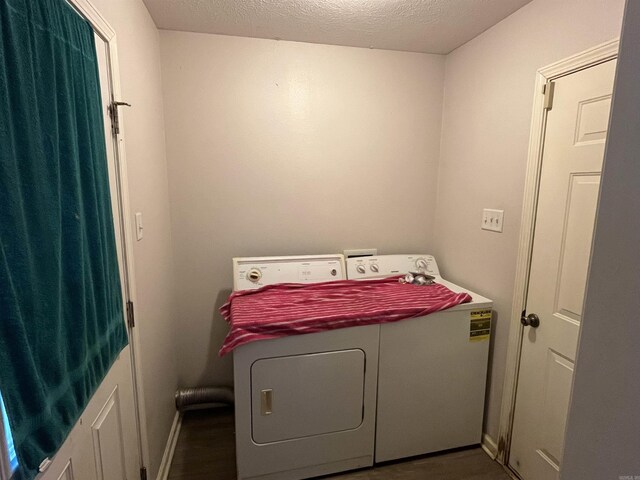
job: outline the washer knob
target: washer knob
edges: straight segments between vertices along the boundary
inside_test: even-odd
[[[379,266],[376,264],[371,264],[370,267],[371,271],[376,273],[379,272]]]
[[[422,258],[418,258],[415,263],[417,268],[420,269],[427,269],[428,265],[428,263],[426,259],[421,257]]]
[[[251,268],[247,274],[247,279],[253,283],[257,283],[262,277],[262,272],[257,268]]]
[[[357,272],[362,274],[366,273],[366,269],[364,265],[358,265],[356,268],[356,270]]]

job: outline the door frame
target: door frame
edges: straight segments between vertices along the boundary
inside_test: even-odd
[[[121,221],[122,241],[123,250],[122,257],[124,276],[121,280],[127,301],[136,302],[135,274],[133,248],[134,242],[128,186],[128,173],[126,157],[124,132],[124,120],[120,118],[120,133],[116,135],[116,144],[114,149],[116,173],[116,183],[115,188]],[[89,0],[66,0],[68,4],[90,23],[94,31],[107,45],[107,54],[109,79],[112,95],[112,101],[121,100],[121,89],[117,47],[116,32]],[[139,352],[141,350],[138,329],[127,326],[130,346],[133,392],[139,455],[141,468],[148,464],[149,455],[148,446],[148,437],[145,419],[146,418],[142,377],[142,367]],[[3,426],[0,419],[0,478],[8,477],[9,468],[5,461],[7,456]]]
[[[524,328],[519,321],[526,304],[534,236],[539,189],[547,115],[544,91],[547,83],[564,76],[617,58],[619,47],[619,37],[610,41],[559,61],[537,70],[535,88],[528,154],[515,280],[510,323],[505,377],[504,381],[499,428],[497,460],[503,465],[508,466],[515,406],[518,376]]]
[[[115,135],[116,141],[114,152],[115,157],[117,202],[121,221],[122,243],[123,247],[122,256],[124,276],[121,280],[127,301],[137,304],[134,259],[134,232],[130,206],[128,172],[126,154],[123,116],[119,115],[119,133]],[[66,0],[77,12],[89,22],[95,32],[105,43],[107,47],[108,72],[112,95],[111,102],[122,100],[116,32],[93,4],[88,0]],[[148,438],[142,376],[142,368],[140,352],[141,348],[139,329],[130,327],[127,322],[131,359],[134,406],[138,436],[138,444],[140,463],[140,468],[147,466],[149,462]]]

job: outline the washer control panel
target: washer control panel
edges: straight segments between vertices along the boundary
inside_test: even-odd
[[[358,279],[378,277],[383,277],[395,275],[405,274],[409,272],[422,271],[430,275],[438,277],[440,276],[438,267],[435,259],[432,255],[422,254],[405,255],[381,255],[364,257],[350,258],[347,261],[347,279]]]
[[[234,290],[241,290],[254,289],[273,284],[282,283],[310,283],[341,280],[346,279],[345,261],[342,254],[333,255],[299,256],[273,257],[242,257],[233,259],[234,281]]]

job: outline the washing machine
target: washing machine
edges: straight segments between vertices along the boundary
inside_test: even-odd
[[[368,325],[252,342],[236,347],[233,352],[235,391],[236,454],[238,479],[280,480],[306,478],[373,465],[374,454],[379,325]],[[346,279],[343,255],[319,255],[313,256],[247,258],[233,258],[234,290],[248,290],[278,283],[308,283]]]
[[[435,281],[455,292],[467,292],[473,297],[471,301],[430,315],[380,325],[378,370],[375,462],[381,462],[481,443],[491,323],[492,301],[480,295],[445,280],[441,277],[435,258],[430,255],[380,255],[347,260],[347,275],[349,279],[364,279],[394,275],[421,270],[435,277]]]

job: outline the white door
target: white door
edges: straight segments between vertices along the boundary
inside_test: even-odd
[[[127,346],[121,353],[94,395],[66,441],[54,458],[52,464],[42,476],[42,480],[134,480],[140,478],[140,459],[137,420],[135,406],[131,356],[131,346]],[[124,266],[124,246],[118,188],[117,161],[115,145],[116,139],[112,133],[108,107],[112,100],[110,74],[107,45],[99,36],[95,35],[96,48],[99,67],[110,185],[117,249],[123,289],[123,299],[127,298],[125,289],[126,273]],[[126,311],[125,304],[122,311]]]
[[[94,395],[65,442],[56,454],[49,466],[38,479],[43,480],[133,480],[140,478],[140,446],[134,394],[131,346],[127,346],[119,356]],[[127,298],[125,290],[126,276],[124,265],[124,246],[117,177],[117,160],[114,146],[117,140],[111,132],[111,125],[107,109],[111,101],[110,67],[107,58],[107,44],[96,35],[96,44],[99,66],[102,100],[104,111],[105,132],[114,223],[120,270],[123,287],[123,299]],[[127,305],[122,305],[125,312]]]
[[[140,464],[138,451],[136,422],[134,414],[134,402],[131,375],[130,347],[128,345],[121,353],[65,442],[52,460],[53,462],[38,480],[136,480],[140,477]]]
[[[555,80],[553,108],[548,112],[526,309],[527,315],[536,314],[539,319],[539,327],[529,326],[524,327],[509,463],[510,467],[526,480],[558,479],[562,459],[566,418],[569,402],[596,211],[616,62],[610,61]]]

